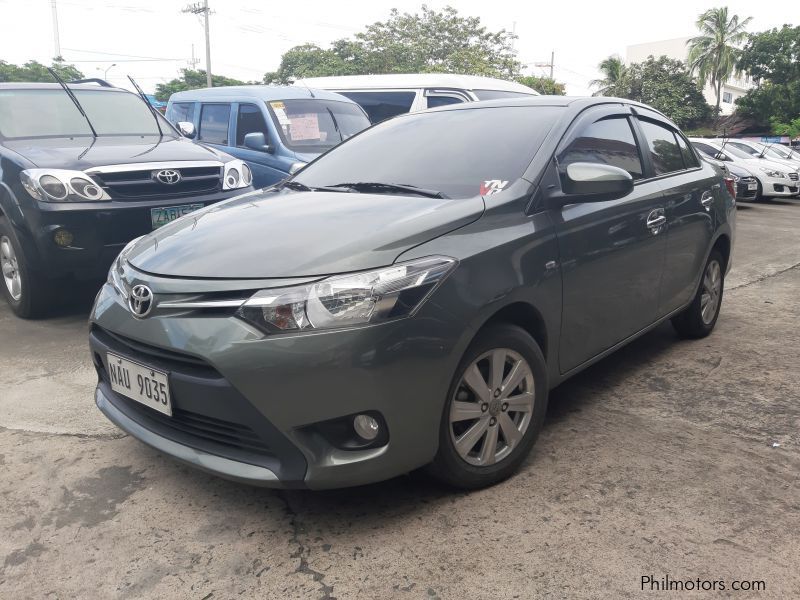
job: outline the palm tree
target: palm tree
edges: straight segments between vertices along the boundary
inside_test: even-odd
[[[608,57],[599,64],[598,68],[604,75],[604,79],[597,79],[590,82],[591,88],[596,86],[600,88],[592,95],[599,96],[604,95],[611,90],[622,77],[626,68],[622,59],[618,55],[613,55]]]
[[[738,15],[728,18],[728,7],[710,9],[699,16],[696,25],[701,34],[686,41],[689,48],[688,61],[690,70],[697,73],[704,82],[710,80],[716,96],[716,111],[719,115],[722,85],[735,73],[741,72],[736,65],[741,52],[740,45],[746,41],[748,34],[745,29],[751,20],[751,16],[740,21]]]

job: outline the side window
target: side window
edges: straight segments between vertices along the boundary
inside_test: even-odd
[[[463,99],[456,96],[440,95],[428,95],[427,98],[427,108],[432,108],[454,104],[465,102]]]
[[[700,166],[697,156],[692,150],[689,144],[681,134],[676,134],[677,141],[685,164],[688,168],[695,168]]]
[[[236,146],[244,146],[244,138],[246,134],[259,132],[264,134],[266,140],[269,140],[269,135],[265,119],[261,110],[258,106],[251,104],[240,104],[238,111],[236,131]]]
[[[364,109],[373,124],[395,116],[409,112],[416,96],[416,91],[376,91],[350,92],[339,92],[357,103]]]
[[[661,125],[640,118],[641,126],[648,144],[648,148],[653,166],[656,175],[666,174],[682,170],[685,168],[681,151],[673,131]]]
[[[758,156],[762,153],[748,145],[734,142],[728,142],[728,144],[735,148],[747,153],[753,156]]]
[[[181,103],[175,103],[171,104],[165,116],[171,123],[176,124],[179,122],[193,122],[195,105],[193,102],[185,102]]]
[[[564,168],[569,164],[577,162],[591,162],[612,165],[628,171],[634,179],[640,179],[643,175],[642,163],[639,151],[629,121],[624,117],[614,117],[597,121],[586,127],[569,145],[559,156],[558,160],[560,168]]]
[[[228,145],[228,132],[231,108],[229,104],[204,104],[202,105],[198,140],[213,144]]]
[[[705,154],[710,157],[714,158],[718,155],[719,151],[711,146],[698,142],[694,142],[693,145],[697,150]]]

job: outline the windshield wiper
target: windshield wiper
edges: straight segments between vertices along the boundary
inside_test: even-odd
[[[51,68],[47,66],[47,69],[53,77],[59,84],[63,88],[65,92],[73,102],[86,121],[95,139],[99,136],[98,135],[86,113],[75,95],[67,86],[59,75]]]
[[[326,109],[329,114],[331,118],[336,131],[339,135],[340,137],[340,141],[344,141],[344,138],[342,134],[334,114],[329,107],[326,106]]]
[[[153,116],[156,122],[157,127],[159,132],[160,139],[163,139],[163,133],[162,129],[160,125],[159,119],[155,109],[150,102],[140,87],[130,75],[127,75],[128,78],[138,93],[140,97],[146,105]]]
[[[281,184],[281,188],[286,188],[298,191],[327,191],[343,193],[347,191],[346,189],[331,187],[312,187],[295,180],[287,180]]]
[[[394,192],[403,192],[431,198],[436,198],[447,199],[447,196],[436,190],[432,190],[418,187],[408,184],[402,184],[375,182],[356,182],[352,183],[342,183],[325,187],[330,188],[346,188],[361,192],[389,193]]]

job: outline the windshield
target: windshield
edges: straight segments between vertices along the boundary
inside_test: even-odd
[[[725,144],[720,146],[721,150],[720,151],[742,159],[747,159],[749,160],[755,157],[735,147],[731,144]]]
[[[764,154],[769,157],[780,160],[798,160],[792,157],[791,151],[780,146],[765,146]]]
[[[60,89],[20,89],[0,90],[0,136],[7,138],[58,137],[91,136],[91,131],[85,119],[64,90]],[[154,117],[140,97],[131,93],[94,90],[71,89],[86,112],[99,136],[128,135],[159,135]],[[160,126],[166,134],[175,134],[163,119]]]
[[[762,150],[751,147],[747,144],[739,143],[729,142],[726,147],[733,147],[751,156],[760,156]]]
[[[538,107],[512,107],[468,108],[400,116],[375,126],[307,166],[294,178],[295,182],[312,188],[337,186],[346,183],[365,183],[399,184],[438,192],[449,198],[463,198],[475,196],[487,189],[500,190],[521,177],[563,109],[559,107],[542,106]],[[387,188],[384,193],[393,193]]]
[[[291,149],[300,152],[322,153],[346,139],[370,126],[369,120],[360,107],[353,103],[307,98],[266,102],[269,111],[285,145]]]

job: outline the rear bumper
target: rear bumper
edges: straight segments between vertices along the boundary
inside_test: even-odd
[[[99,278],[104,276],[112,262],[127,242],[151,231],[151,208],[196,204],[209,205],[248,192],[251,188],[241,189],[198,196],[136,201],[113,201],[98,203],[56,203],[34,202],[23,208],[28,238],[25,250],[30,262],[37,271],[49,277],[73,276],[84,279]],[[54,241],[54,234],[60,230],[67,230],[73,237],[72,245],[60,248]]]

